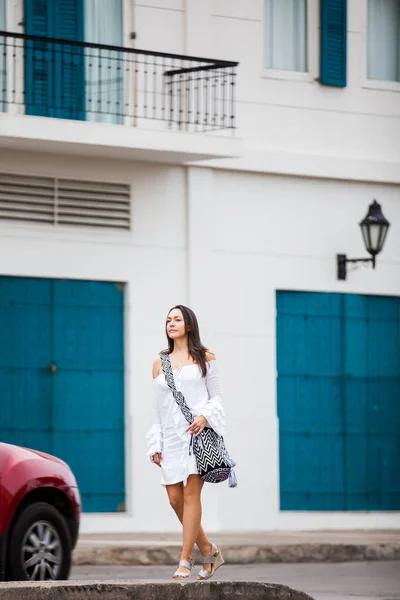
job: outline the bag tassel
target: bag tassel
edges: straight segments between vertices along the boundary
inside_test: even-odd
[[[236,476],[235,470],[233,467],[230,469],[229,480],[228,479],[229,487],[231,488],[236,488],[238,485],[237,477]]]
[[[231,468],[236,466],[236,462],[227,454],[226,453],[225,458],[226,464]]]

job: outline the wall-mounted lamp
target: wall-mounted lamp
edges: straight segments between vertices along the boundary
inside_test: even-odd
[[[347,270],[347,264],[360,262],[365,263],[371,262],[374,269],[376,262],[376,255],[382,250],[388,231],[390,224],[383,214],[379,203],[375,199],[370,206],[367,215],[359,224],[361,228],[363,239],[366,248],[373,258],[350,259],[344,254],[337,254],[337,276],[339,280],[346,280]]]

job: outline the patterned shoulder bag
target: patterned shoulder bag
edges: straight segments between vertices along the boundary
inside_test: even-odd
[[[218,434],[210,427],[205,427],[198,436],[192,434],[189,449],[189,454],[193,453],[196,459],[197,467],[199,474],[205,482],[214,483],[218,483],[229,479],[229,487],[237,487],[237,481],[234,469],[236,463],[229,455],[226,448],[223,437]],[[160,356],[162,364],[162,369],[167,383],[173,395],[174,399],[180,408],[190,426],[193,422],[194,418],[192,413],[185,400],[183,395],[176,387],[169,356],[161,353]]]

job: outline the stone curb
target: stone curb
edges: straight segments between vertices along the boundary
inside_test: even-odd
[[[310,596],[283,585],[254,582],[236,582],[170,583],[130,582],[121,582],[87,583],[69,582],[23,583],[0,584],[0,600],[145,600],[233,600],[237,599],[246,600],[313,600]]]
[[[227,564],[297,563],[340,562],[359,561],[400,560],[400,542],[375,544],[344,544],[314,543],[271,545],[250,545],[246,544],[238,545],[220,545]],[[73,565],[84,565],[130,566],[135,565],[176,565],[179,561],[181,548],[177,545],[162,545],[150,544],[146,546],[127,545],[94,545],[77,547],[73,556]],[[194,558],[197,563],[199,558],[195,554]]]

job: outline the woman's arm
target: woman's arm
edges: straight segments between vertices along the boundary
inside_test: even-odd
[[[218,366],[215,355],[211,352],[207,352],[207,366],[206,385],[209,397],[206,405],[199,416],[195,418],[193,430],[190,428],[187,429],[194,433],[199,433],[206,425],[215,430],[220,436],[225,436],[225,413],[223,405],[222,390]],[[206,423],[202,418],[203,416],[206,420]]]
[[[151,461],[160,466],[162,447],[162,437],[161,420],[159,406],[159,402],[156,385],[154,381],[158,375],[160,370],[161,362],[160,358],[157,358],[153,364],[153,397],[151,409],[151,421],[152,425],[149,430],[146,436],[147,440],[147,456]]]
[[[219,435],[224,436],[225,434],[225,413],[223,403],[222,389],[219,371],[218,362],[213,354],[214,358],[210,360],[207,366],[206,386],[207,386],[209,397],[208,403],[202,413],[206,417],[208,426],[215,430]]]

